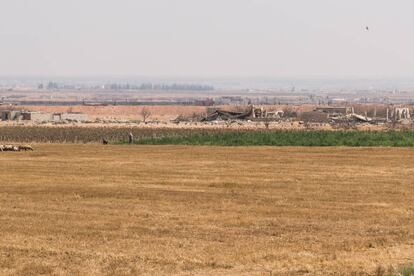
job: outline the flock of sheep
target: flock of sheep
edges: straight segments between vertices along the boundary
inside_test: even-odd
[[[31,146],[27,145],[20,145],[16,146],[12,145],[0,145],[0,150],[1,152],[8,151],[18,152],[19,151],[33,151],[33,148]]]

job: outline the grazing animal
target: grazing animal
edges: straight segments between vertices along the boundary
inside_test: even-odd
[[[21,145],[23,146],[18,146],[19,150],[20,151],[24,150],[25,151],[33,151],[35,150],[31,147],[33,146],[27,145]]]
[[[14,146],[12,145],[5,145],[4,147],[4,151],[14,151]]]
[[[7,151],[19,152],[23,150],[26,151],[33,151],[33,150],[32,146],[28,145],[22,145],[18,146],[10,145],[0,145],[0,152]]]

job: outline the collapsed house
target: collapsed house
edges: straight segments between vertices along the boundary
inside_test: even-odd
[[[396,120],[407,120],[411,118],[411,114],[410,113],[409,108],[394,108],[391,113],[391,118],[395,119]],[[387,110],[387,117],[388,115],[388,108]],[[388,117],[387,119],[389,119]]]
[[[206,117],[202,118],[201,121],[214,121],[243,120],[249,120],[272,119],[279,119],[284,116],[284,112],[280,110],[278,111],[268,111],[263,108],[259,108],[251,106],[245,111],[228,111],[216,108],[212,108],[208,109],[208,113]]]
[[[404,107],[384,106],[380,107],[372,105],[371,109],[364,107],[356,107],[357,112],[354,107],[344,106],[320,106],[316,107],[311,111],[304,111],[294,115],[288,113],[280,110],[270,111],[263,107],[258,107],[251,105],[247,109],[239,111],[231,111],[218,108],[209,108],[206,116],[201,119],[202,122],[215,121],[244,120],[254,121],[258,122],[263,121],[263,122],[276,121],[295,117],[298,120],[305,123],[322,123],[336,125],[347,124],[345,125],[362,124],[396,123],[403,124],[412,124],[410,108]]]
[[[377,123],[404,122],[410,122],[411,116],[409,108],[403,107],[405,108],[398,107],[392,108],[386,107],[386,113],[382,115],[386,117],[377,117],[377,108],[375,107],[373,112],[371,112],[371,117],[368,116],[368,112],[365,110],[363,115],[355,113],[353,106],[352,108],[334,108],[315,108],[320,112],[327,113],[328,118],[335,122],[352,122],[356,123],[360,122],[365,123]]]
[[[306,123],[329,123],[335,120],[342,120],[349,116],[349,115],[354,113],[353,108],[348,107],[336,106],[319,106],[310,111],[306,111],[300,112],[299,116],[298,116],[300,120]]]
[[[278,119],[284,116],[284,111],[280,110],[274,111],[269,111],[262,107],[261,108],[257,108],[253,107],[252,110],[253,108],[252,114],[253,118],[270,119]]]
[[[206,117],[201,119],[201,121],[211,121],[224,120],[222,121],[231,120],[245,120],[250,117],[252,116],[252,110],[249,110],[245,112],[227,111],[225,111],[220,109],[216,109],[213,111],[214,110],[209,110],[207,115]]]
[[[330,106],[326,107],[319,107],[315,108],[315,111],[325,113],[332,115],[344,115],[352,113],[354,113],[352,108],[348,107],[333,107]]]

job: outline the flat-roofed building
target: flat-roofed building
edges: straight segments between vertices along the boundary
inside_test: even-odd
[[[22,120],[26,121],[39,122],[51,122],[53,117],[51,113],[43,112],[31,112],[27,111],[29,112],[22,112]]]
[[[15,110],[1,110],[0,113],[0,117],[2,121],[4,121],[17,120],[21,115],[21,111]]]

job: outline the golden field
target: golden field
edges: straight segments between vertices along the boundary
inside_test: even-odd
[[[155,146],[35,145],[35,152],[0,152],[0,275],[36,275],[40,274],[71,275],[270,275],[374,275],[380,265],[386,267],[414,263],[414,149],[393,148],[325,148],[216,147]]]

